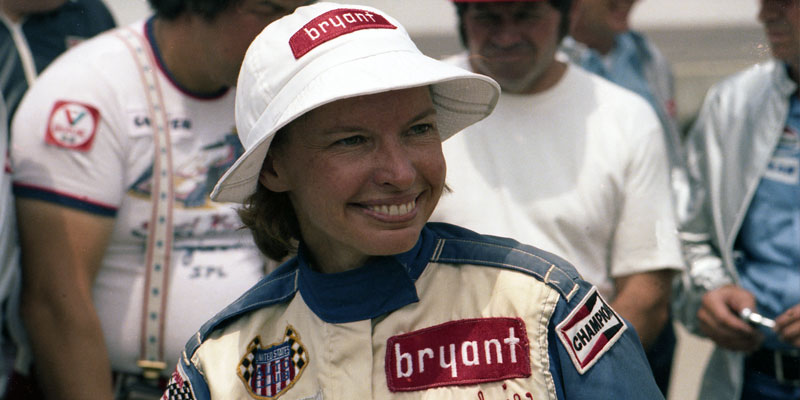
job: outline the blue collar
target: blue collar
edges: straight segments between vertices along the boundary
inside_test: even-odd
[[[374,257],[361,267],[346,272],[325,274],[314,271],[308,261],[308,251],[301,243],[297,258],[299,276],[298,288],[306,304],[319,318],[329,323],[344,323],[371,319],[419,301],[414,283],[424,270],[430,259],[436,242],[434,233],[426,226],[422,231],[416,245],[408,252],[393,256]]]

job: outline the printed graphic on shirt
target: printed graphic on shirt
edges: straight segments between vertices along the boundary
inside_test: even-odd
[[[352,32],[364,29],[397,29],[384,17],[367,10],[355,9],[336,9],[327,12],[315,18],[306,24],[290,38],[289,44],[296,59],[300,58],[316,47],[328,41]]]
[[[765,172],[764,178],[788,185],[795,185],[800,184],[800,135],[796,130],[788,125],[781,136],[777,147],[769,163]]]
[[[557,335],[564,345],[579,373],[583,374],[595,364],[605,352],[609,350],[627,328],[623,320],[604,300],[594,286],[576,308],[556,327]]]
[[[174,188],[176,204],[188,208],[210,207],[210,201],[209,195],[217,181],[242,153],[243,149],[236,134],[230,133],[222,141],[204,147],[193,156],[185,160],[174,168]],[[129,190],[129,194],[140,198],[147,199],[151,198],[153,171],[152,164],[134,183]]]
[[[413,391],[445,386],[475,384],[531,376],[531,370],[528,339],[524,322],[518,318],[504,318],[500,317],[457,320],[392,337],[387,340],[385,363],[385,369],[388,387],[392,392]]]
[[[96,132],[100,117],[99,111],[95,108],[86,104],[70,101],[59,100],[55,102],[48,121],[45,141],[49,144],[64,148],[82,151],[88,151],[91,147]]]
[[[193,400],[196,398],[189,381],[183,373],[182,366],[180,364],[173,373],[161,400]]]
[[[249,393],[257,399],[275,399],[287,392],[300,377],[308,363],[308,354],[299,337],[292,326],[287,326],[284,337],[281,342],[262,346],[261,337],[256,337],[248,346],[247,352],[242,358],[239,364],[237,373]]]
[[[779,140],[778,147],[782,149],[789,150],[800,150],[800,134],[797,130],[790,126],[786,126]]]

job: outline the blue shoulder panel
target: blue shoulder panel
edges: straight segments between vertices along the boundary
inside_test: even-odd
[[[456,226],[444,223],[430,223],[426,225],[441,238],[431,258],[431,262],[448,263],[458,263],[482,265],[518,271],[535,277],[555,289],[568,301],[579,291],[579,284],[575,281],[581,279],[579,274],[569,262],[553,254],[534,247],[522,244],[512,239],[478,234],[472,231]]]
[[[236,300],[203,325],[193,338],[188,340],[184,350],[184,358],[188,360],[211,332],[223,326],[237,317],[252,311],[275,304],[286,302],[292,298],[297,290],[297,264],[294,258],[279,267],[260,281]]]
[[[428,223],[427,227],[435,238],[436,243],[429,258],[431,262],[481,265],[518,271],[534,277],[553,288],[568,302],[580,291],[580,276],[571,264],[555,255],[533,247],[521,244],[511,239],[482,235],[460,227],[444,223]],[[204,324],[197,334],[186,343],[184,358],[189,359],[205,339],[215,330],[223,327],[237,317],[258,309],[290,300],[298,290],[298,263],[296,259],[292,259],[263,279],[238,299]]]

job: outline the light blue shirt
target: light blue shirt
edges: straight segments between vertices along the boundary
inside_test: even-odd
[[[646,77],[642,58],[635,41],[633,33],[629,31],[616,36],[614,48],[608,54],[604,56],[593,50],[587,51],[580,62],[581,66],[589,71],[601,76],[642,96],[652,105],[654,109],[659,110],[663,107],[655,98]]]
[[[770,318],[775,318],[791,307],[800,303],[800,99],[793,94],[786,124],[782,135],[750,204],[734,247],[737,267],[743,287],[755,295],[759,312]],[[767,335],[765,346],[769,348],[792,348],[787,344],[780,342],[773,332],[764,330]]]

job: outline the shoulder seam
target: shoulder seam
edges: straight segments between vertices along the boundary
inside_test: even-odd
[[[465,239],[448,239],[440,238],[431,257],[431,262],[464,263],[474,263],[503,268],[516,271],[535,276],[549,286],[555,289],[569,302],[578,291],[579,286],[564,270],[552,262],[535,254],[516,247]],[[544,276],[536,271],[513,264],[494,261],[485,259],[454,257],[442,257],[441,254],[447,242],[466,243],[477,246],[489,247],[506,250],[534,258],[541,263],[549,265],[548,269]],[[568,279],[572,284],[569,290],[562,286],[563,282],[557,276]]]

